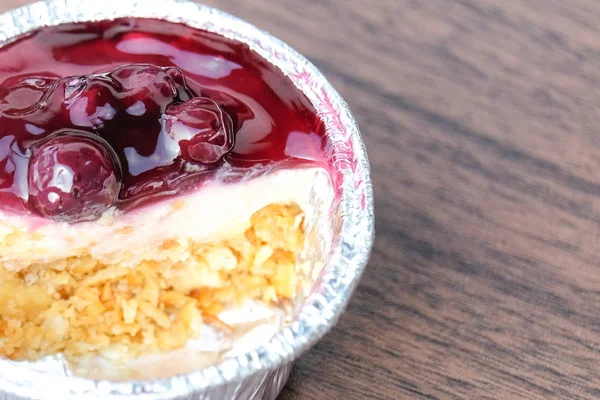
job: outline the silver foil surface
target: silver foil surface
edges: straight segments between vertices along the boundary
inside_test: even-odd
[[[68,399],[210,400],[275,399],[285,384],[294,360],[318,341],[337,322],[358,282],[367,262],[374,236],[373,196],[367,156],[356,122],[347,105],[322,74],[305,58],[279,40],[249,24],[228,14],[187,0],[51,0],[37,3],[0,15],[0,46],[23,34],[41,27],[64,23],[103,20],[125,17],[158,18],[217,33],[245,43],[284,72],[311,101],[326,124],[328,141],[327,156],[333,168],[332,180],[334,192],[317,183],[310,198],[312,213],[329,215],[328,221],[317,221],[309,217],[308,244],[303,267],[310,278],[302,299],[282,318],[276,315],[264,315],[270,322],[256,326],[277,328],[259,333],[264,344],[257,348],[231,346],[225,357],[206,351],[187,351],[166,355],[142,365],[143,371],[139,376],[117,372],[111,375],[97,366],[70,366],[59,357],[32,363],[0,360],[0,399]],[[176,366],[171,374],[167,366],[169,362]],[[181,365],[188,365],[187,370],[181,370]]]

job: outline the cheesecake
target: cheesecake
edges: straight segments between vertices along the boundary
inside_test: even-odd
[[[295,302],[311,272],[302,262],[311,249],[307,248],[309,224],[318,224],[328,214],[332,195],[324,124],[311,104],[290,79],[246,45],[209,32],[166,21],[130,18],[117,20],[67,24],[39,29],[0,47],[0,357],[32,361],[59,354],[71,358],[100,357],[121,361],[178,349],[199,338],[207,326],[232,329],[220,316],[251,301],[274,307]],[[320,206],[315,208],[315,197],[321,197]]]

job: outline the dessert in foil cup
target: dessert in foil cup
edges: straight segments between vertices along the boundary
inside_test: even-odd
[[[0,360],[0,394],[6,399],[111,399],[128,398],[151,399],[275,399],[288,378],[292,362],[331,329],[343,311],[367,263],[374,235],[373,198],[367,155],[356,123],[346,104],[318,70],[307,60],[285,44],[251,25],[225,13],[187,0],[164,0],[157,2],[138,0],[108,0],[101,2],[86,0],[53,0],[34,4],[0,15],[0,46],[7,46],[43,27],[94,21],[114,21],[123,18],[157,19],[216,34],[245,45],[283,73],[309,101],[324,125],[323,156],[328,166],[327,173],[317,169],[300,176],[286,175],[285,169],[275,172],[269,185],[280,185],[283,191],[293,191],[292,186],[310,188],[294,197],[303,212],[302,227],[303,249],[296,255],[294,288],[289,291],[288,299],[275,305],[256,300],[218,311],[218,324],[203,320],[199,336],[189,341],[185,347],[147,354],[124,361],[105,352],[102,357],[74,357],[36,352],[33,361],[27,351],[15,352],[16,356]],[[261,190],[259,174],[250,184]],[[213,197],[232,193],[214,190]],[[286,289],[276,288],[275,293],[287,293]],[[131,106],[127,112],[136,113],[137,108]],[[277,216],[288,211],[276,209]],[[34,151],[31,163],[38,157]]]

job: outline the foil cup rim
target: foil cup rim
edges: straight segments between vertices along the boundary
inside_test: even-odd
[[[45,0],[0,14],[0,46],[21,35],[39,28],[64,23],[103,20],[124,17],[158,18],[210,31],[244,42],[285,73],[301,91],[307,95],[326,125],[334,185],[340,199],[341,224],[332,245],[332,251],[311,295],[305,301],[292,324],[281,331],[266,344],[247,354],[225,360],[219,364],[188,374],[148,381],[108,382],[76,377],[59,376],[14,365],[5,360],[0,360],[0,390],[24,398],[47,399],[75,395],[90,398],[117,399],[132,395],[139,399],[170,399],[241,381],[261,371],[271,370],[292,361],[323,337],[339,319],[365,268],[372,248],[374,236],[374,217],[373,194],[368,157],[356,121],[347,104],[319,70],[301,54],[270,34],[228,13],[188,0],[162,0],[160,7],[150,0]],[[52,394],[43,392],[52,387]]]

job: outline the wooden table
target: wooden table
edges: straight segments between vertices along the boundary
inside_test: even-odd
[[[597,257],[600,230],[600,4],[595,0],[271,0],[210,0],[206,3],[232,12],[277,35],[314,60],[351,105],[362,128],[372,163],[376,197],[377,237],[372,259],[362,282],[338,327],[298,362],[281,399],[584,399],[600,397],[600,270]],[[25,0],[3,0],[0,8],[9,8]]]

